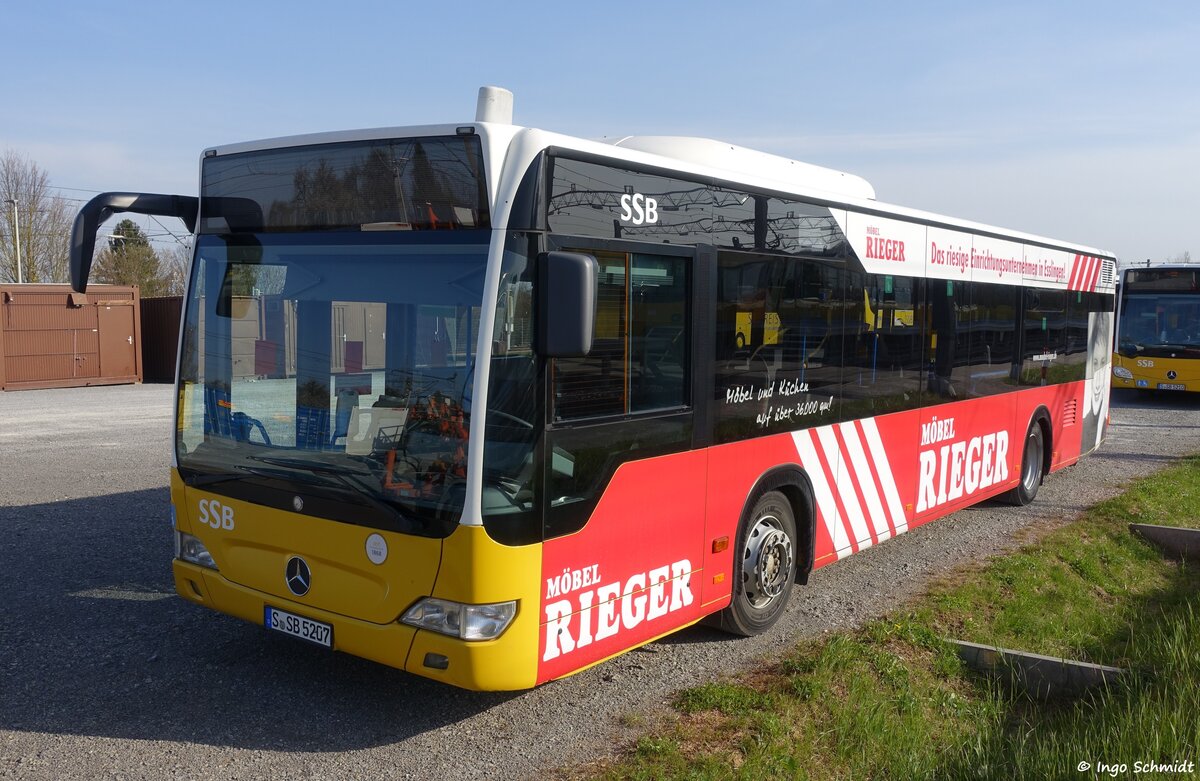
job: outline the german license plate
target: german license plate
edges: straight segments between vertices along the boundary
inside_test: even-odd
[[[308,641],[327,648],[332,648],[332,626],[328,624],[300,616],[269,606],[264,606],[264,624],[267,629],[285,634]]]
[[[1186,390],[1186,386],[1183,384],[1163,383],[1159,383],[1157,386],[1158,389],[1163,390],[1172,390],[1181,391]]]

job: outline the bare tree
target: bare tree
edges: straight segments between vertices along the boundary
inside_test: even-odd
[[[159,252],[160,260],[160,271],[165,283],[164,295],[172,296],[183,295],[185,290],[190,266],[192,250],[190,244],[178,244],[167,250]]]
[[[64,199],[51,194],[48,174],[34,162],[12,150],[7,150],[0,158],[0,205],[3,209],[4,238],[0,243],[0,281],[16,281],[18,277],[18,258],[17,235],[20,239],[21,276],[25,282],[68,282],[68,254],[73,210]],[[14,208],[10,200],[16,201],[14,225]]]

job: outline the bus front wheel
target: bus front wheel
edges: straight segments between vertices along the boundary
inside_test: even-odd
[[[735,553],[732,602],[718,616],[718,626],[724,631],[744,636],[757,635],[769,629],[784,613],[796,573],[796,528],[793,510],[787,498],[781,492],[771,491],[761,496],[740,525]]]

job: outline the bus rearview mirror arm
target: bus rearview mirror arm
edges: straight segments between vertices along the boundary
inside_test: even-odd
[[[74,222],[71,239],[69,260],[72,289],[78,293],[85,293],[91,268],[97,231],[102,224],[115,214],[126,212],[158,216],[177,217],[183,221],[191,233],[195,233],[199,204],[198,198],[190,196],[110,192],[98,195],[81,208]]]
[[[593,256],[581,253],[561,252],[550,252],[539,255],[538,274],[539,286],[537,328],[537,349],[543,356],[556,358],[585,357],[591,350],[597,303],[599,264]]]

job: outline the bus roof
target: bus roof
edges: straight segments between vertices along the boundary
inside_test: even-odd
[[[1116,262],[1113,253],[1102,249],[878,201],[872,184],[859,176],[707,138],[672,136],[628,136],[609,141],[594,141],[506,123],[480,121],[478,117],[471,122],[328,132],[275,138],[218,146],[204,151],[205,157],[281,148],[389,138],[478,134],[483,142],[490,198],[497,199],[502,173],[519,180],[533,157],[546,149],[569,150],[626,163],[674,171],[682,175],[725,182],[734,185],[789,195],[861,214],[972,233],[1003,240],[1044,246]],[[504,211],[497,202],[496,217]]]

